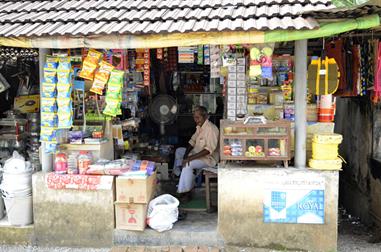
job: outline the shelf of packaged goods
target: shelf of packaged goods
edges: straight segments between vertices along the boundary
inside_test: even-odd
[[[283,161],[287,160],[287,156],[271,156],[259,157],[255,157],[237,156],[229,156],[221,155],[221,160],[226,161],[233,160],[245,160],[249,161],[262,160],[268,160]]]
[[[0,139],[7,140],[16,140],[18,141],[24,139],[30,135],[27,133],[23,133],[18,135],[14,134],[0,134]]]
[[[60,148],[67,151],[92,151],[92,153],[96,159],[103,159],[112,160],[114,159],[113,142],[109,140],[107,140],[107,141],[99,143],[89,144],[60,144]],[[98,152],[96,153],[93,152]]]
[[[184,92],[184,95],[222,95],[222,93],[210,92]]]
[[[230,134],[232,135],[224,135],[224,139],[236,139],[253,140],[270,139],[275,139],[273,140],[282,139],[280,140],[288,139],[288,137],[286,134],[280,135],[242,135],[244,134],[238,135],[234,135]]]

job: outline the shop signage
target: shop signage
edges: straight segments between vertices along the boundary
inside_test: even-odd
[[[281,177],[265,184],[263,210],[264,212],[263,217],[265,223],[296,223],[319,224],[324,224],[325,188],[325,180],[323,177],[311,178],[305,176],[286,178]]]

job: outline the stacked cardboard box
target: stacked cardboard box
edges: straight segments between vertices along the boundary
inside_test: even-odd
[[[227,118],[231,120],[236,120],[237,115],[241,114],[246,115],[247,113],[247,100],[246,77],[246,69],[245,58],[238,58],[235,64],[228,66],[228,80],[227,84],[228,90],[227,94],[228,98],[227,107],[228,107],[227,114]]]
[[[149,203],[153,196],[156,188],[156,172],[151,175],[151,176],[143,178],[134,178],[119,176],[116,179],[116,195],[115,210],[116,228],[119,229],[142,231],[145,229],[146,225],[147,208]]]

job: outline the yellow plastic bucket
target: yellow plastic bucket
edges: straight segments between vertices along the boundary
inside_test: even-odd
[[[337,159],[338,155],[338,144],[330,144],[316,143],[314,140],[312,143],[312,158],[316,160],[330,160]]]

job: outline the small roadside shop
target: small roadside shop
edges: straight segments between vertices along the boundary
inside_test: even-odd
[[[102,246],[112,244],[114,229],[143,231],[146,225],[147,204],[155,194],[162,194],[156,188],[170,178],[175,148],[184,145],[195,130],[191,111],[199,104],[207,108],[210,120],[220,128],[220,150],[221,162],[218,166],[218,230],[225,244],[245,246],[308,249],[336,249],[337,227],[338,168],[320,167],[305,169],[311,156],[307,133],[333,133],[332,96],[321,96],[319,92],[307,92],[307,62],[314,53],[307,53],[307,39],[314,39],[358,29],[367,29],[379,25],[379,16],[375,15],[319,25],[315,19],[295,15],[290,17],[292,25],[276,17],[277,25],[264,27],[249,15],[232,26],[221,20],[215,29],[202,27],[190,29],[190,20],[174,21],[177,7],[191,10],[210,9],[209,14],[202,16],[203,21],[191,19],[192,23],[204,22],[211,26],[217,12],[225,10],[250,9],[243,4],[233,5],[201,6],[183,3],[175,6],[159,5],[153,11],[148,5],[143,8],[145,13],[139,22],[127,15],[131,20],[108,20],[68,22],[56,29],[52,27],[40,33],[26,29],[20,20],[19,27],[2,31],[0,43],[5,46],[15,44],[21,47],[39,47],[41,116],[41,159],[42,171],[33,175],[34,227],[36,235],[42,235],[38,242],[51,244],[52,240],[58,239],[58,245],[75,245]],[[106,4],[75,8],[65,5],[61,6],[46,5],[46,9],[74,8],[80,16],[86,12],[116,11]],[[155,11],[163,11],[168,21],[152,19]],[[317,3],[314,8],[332,7],[328,2]],[[117,9],[126,12],[136,11],[132,5]],[[38,6],[31,12],[41,12]],[[311,73],[319,73],[312,66]],[[7,38],[8,32],[16,38]]]

